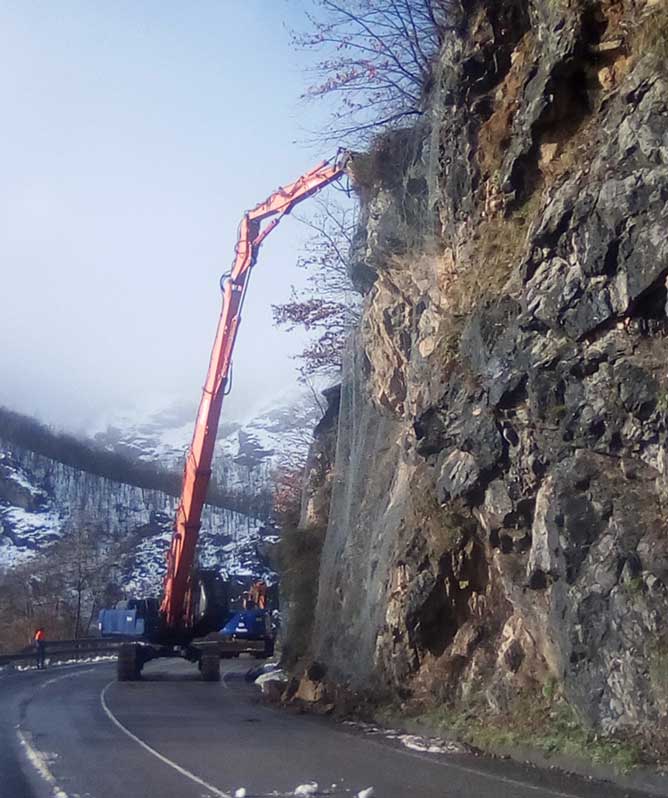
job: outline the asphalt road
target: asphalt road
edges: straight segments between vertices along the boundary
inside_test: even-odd
[[[50,671],[14,674],[0,678],[0,798],[231,798],[243,787],[247,797],[293,795],[297,786],[313,781],[319,784],[319,795],[356,796],[360,790],[373,786],[375,798],[617,798],[639,794],[559,774],[463,754],[426,754],[404,748],[400,743],[325,719],[278,710],[259,703],[257,688],[244,682],[241,671],[253,661],[224,662],[225,678],[220,684],[200,682],[197,671],[187,663],[165,660],[148,664],[141,683],[116,683],[112,664],[54,669]]]

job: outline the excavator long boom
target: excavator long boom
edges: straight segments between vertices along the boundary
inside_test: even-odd
[[[240,225],[232,269],[221,284],[223,295],[222,309],[214,341],[210,362],[199,408],[192,440],[186,459],[181,493],[169,552],[161,608],[162,619],[168,630],[186,632],[191,625],[194,601],[192,575],[203,507],[211,474],[211,465],[219,421],[250,272],[255,264],[260,246],[266,237],[295,206],[337,179],[344,173],[349,157],[344,153],[331,162],[323,162],[284,188],[280,188],[265,201],[244,214]]]

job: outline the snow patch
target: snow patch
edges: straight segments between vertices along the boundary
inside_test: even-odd
[[[24,733],[19,727],[17,733],[18,740],[22,747],[28,760],[43,779],[51,786],[53,798],[68,798],[68,795],[56,784],[56,780],[49,768],[49,758],[54,759],[56,755],[51,755],[41,752],[33,746],[31,736],[28,732]]]
[[[461,745],[436,738],[425,738],[416,735],[402,734],[397,738],[406,748],[417,751],[438,754],[449,754],[464,753],[465,749]]]
[[[317,782],[311,782],[309,783],[303,784],[296,787],[294,793],[295,796],[310,796],[317,795],[319,787]]]
[[[286,683],[288,680],[287,676],[283,670],[279,669],[276,669],[262,674],[255,679],[254,684],[260,687],[267,682],[272,681],[276,681]]]
[[[425,753],[438,754],[460,754],[467,753],[468,749],[462,744],[437,738],[430,738],[417,735],[404,733],[391,729],[386,729],[373,724],[354,721],[344,721],[344,724],[358,729],[364,733],[370,735],[379,736],[391,741],[396,741],[408,749]]]
[[[45,494],[32,486],[31,496],[39,495],[40,500],[35,509],[30,510],[0,501],[0,565],[13,567],[27,561],[33,557],[36,549],[56,542],[62,536],[63,520],[60,514],[46,498]],[[5,469],[0,478],[5,478],[7,474]]]
[[[23,472],[20,468],[10,461],[8,456],[3,452],[0,456],[0,460],[3,461],[3,476],[9,479],[26,491],[33,497],[46,497],[45,492],[34,485]]]

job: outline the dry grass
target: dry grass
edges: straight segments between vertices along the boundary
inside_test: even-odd
[[[411,488],[411,507],[413,516],[411,522],[422,529],[425,536],[433,548],[434,555],[438,560],[444,553],[458,550],[475,532],[476,524],[464,504],[455,500],[451,501],[445,506],[441,505],[436,497],[432,480],[425,475],[423,478],[414,479]]]
[[[664,72],[668,71],[668,0],[660,0],[643,17],[632,38],[631,45],[631,50],[640,57],[650,56],[657,68]]]
[[[402,175],[413,157],[415,144],[414,133],[411,129],[389,131],[378,135],[374,138],[368,151],[363,153],[353,153],[348,169],[353,187],[363,195],[368,194],[381,185],[395,183],[398,175]]]
[[[655,644],[651,649],[649,653],[649,671],[650,681],[653,690],[657,698],[664,706],[668,706],[668,641],[662,639]]]
[[[457,356],[459,343],[464,326],[475,308],[487,302],[493,302],[508,292],[508,284],[525,251],[528,231],[542,202],[542,191],[536,190],[525,204],[505,216],[500,213],[483,221],[475,232],[467,258],[467,268],[458,269],[448,289],[448,311],[447,320],[443,328],[441,345],[444,363]]]
[[[542,199],[542,191],[538,187],[525,203],[506,216],[497,215],[486,220],[479,229],[477,255],[478,267],[462,275],[463,279],[458,280],[459,292],[457,297],[461,306],[461,312],[467,312],[481,302],[499,297],[507,283],[515,266],[517,266],[525,250],[528,230],[540,206]]]
[[[510,750],[532,749],[548,757],[558,755],[613,767],[618,772],[627,773],[644,760],[641,741],[625,736],[605,736],[587,727],[568,703],[563,698],[552,696],[543,691],[519,694],[509,711],[499,714],[493,714],[483,699],[472,699],[467,706],[455,708],[439,707],[413,718],[413,724],[427,732],[461,740],[478,749],[492,753],[504,753]]]
[[[480,221],[472,230],[459,264],[455,262],[451,250],[432,251],[428,248],[392,258],[388,270],[399,290],[409,296],[420,292],[425,284],[435,286],[439,294],[440,318],[438,331],[435,335],[434,347],[425,354],[431,361],[444,367],[441,373],[444,379],[459,362],[459,344],[464,327],[475,308],[487,302],[495,301],[508,292],[508,284],[525,251],[528,230],[538,211],[542,200],[541,187],[524,204],[505,215],[499,210]]]

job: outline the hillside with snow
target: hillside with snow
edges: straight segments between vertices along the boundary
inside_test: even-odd
[[[35,558],[82,526],[93,530],[100,549],[117,553],[114,579],[128,594],[151,595],[160,591],[177,502],[176,498],[158,490],[152,490],[114,481],[73,468],[5,441],[0,436],[0,570],[14,567]],[[206,506],[203,514],[199,553],[200,564],[205,567],[217,567],[225,575],[262,576],[272,581],[273,573],[263,553],[277,540],[272,531],[256,519],[219,507]]]
[[[176,405],[141,416],[133,414],[120,415],[97,431],[91,440],[81,442],[52,432],[30,419],[3,410],[0,427],[0,571],[31,561],[83,526],[93,530],[100,549],[115,554],[114,581],[128,594],[154,595],[160,591],[177,502],[173,483],[177,484],[194,424],[195,410],[192,406]],[[261,576],[271,582],[274,578],[268,555],[277,539],[268,519],[272,472],[281,464],[298,462],[305,453],[319,412],[316,404],[303,394],[282,405],[270,407],[245,420],[221,423],[214,461],[214,480],[233,500],[223,506],[206,506],[203,516],[198,558],[202,567],[217,567],[226,576]],[[127,481],[121,476],[123,461],[129,466]],[[56,453],[62,449],[67,455],[62,462]],[[155,466],[157,483],[150,477]],[[82,467],[71,464],[81,458]],[[96,452],[100,453],[101,462],[95,462]]]
[[[9,446],[0,444],[0,534],[0,566],[11,567],[25,560],[33,553],[60,539],[63,533],[64,519],[48,491],[37,485],[34,478],[13,454]]]

